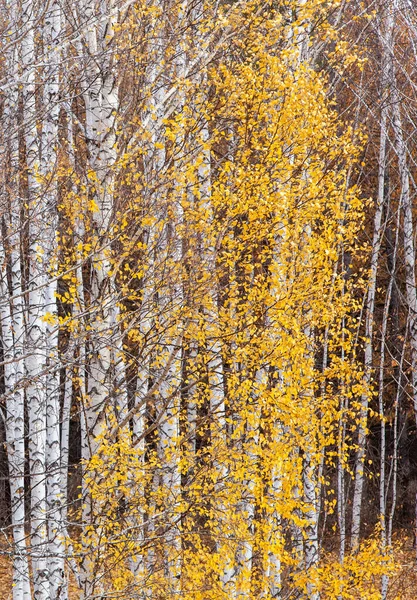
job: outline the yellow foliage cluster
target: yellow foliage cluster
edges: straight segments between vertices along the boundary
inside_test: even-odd
[[[275,598],[281,585],[287,596],[298,593],[313,597],[378,599],[377,576],[394,571],[390,558],[380,554],[375,540],[342,564],[327,556],[304,565],[296,542],[297,534],[305,546],[311,545],[317,500],[328,485],[322,469],[338,455],[342,463],[350,440],[338,445],[337,427],[341,418],[356,418],[344,412],[342,400],[363,394],[362,374],[355,361],[355,282],[346,282],[344,255],[357,253],[356,240],[363,216],[357,190],[348,187],[347,174],[358,157],[349,129],[343,132],[326,96],[326,80],[301,55],[308,23],[319,22],[330,2],[287,3],[286,10],[253,1],[223,9],[213,24],[211,3],[207,3],[193,35],[206,39],[209,31],[215,31],[205,49],[185,33],[176,51],[197,69],[181,70],[170,42],[161,54],[131,43],[142,33],[141,24],[152,25],[155,39],[166,36],[158,3],[134,3],[130,17],[120,29],[120,58],[129,39],[129,62],[135,66],[135,81],[144,82],[143,105],[121,132],[119,159],[114,168],[115,215],[101,261],[108,261],[119,291],[119,320],[124,333],[124,357],[128,371],[146,364],[151,382],[134,417],[143,419],[144,434],[135,439],[127,421],[121,425],[115,407],[106,407],[106,426],[96,442],[98,450],[84,467],[83,492],[89,518],[75,544],[76,552],[88,558],[98,589],[105,585],[107,597],[182,598],[190,600]],[[77,198],[70,194],[62,204],[83,207],[79,217],[86,235],[63,253],[63,273],[92,254],[99,243],[91,223],[97,207],[87,191],[99,182],[89,172]],[[156,76],[146,86],[146,60],[171,68],[174,93],[182,95],[181,109],[159,115]],[[69,274],[66,302],[77,302],[77,287]],[[172,8],[172,23],[181,33],[182,4]],[[326,506],[330,512],[334,503],[330,494]],[[213,52],[209,62],[197,58]]]

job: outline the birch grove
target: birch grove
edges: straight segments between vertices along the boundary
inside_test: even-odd
[[[4,558],[13,600],[169,599],[209,600],[409,598],[398,589],[400,535],[411,545],[417,507],[417,305],[415,263],[417,9],[405,0],[381,3],[314,0],[210,2],[206,0],[4,0],[0,5],[0,309],[1,473],[5,473],[0,561]]]

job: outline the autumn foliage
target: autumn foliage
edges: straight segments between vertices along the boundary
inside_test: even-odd
[[[377,408],[372,349],[377,265],[382,233],[366,244],[372,205],[361,177],[370,139],[354,101],[342,112],[350,97],[346,71],[356,84],[368,71],[364,49],[352,44],[355,28],[377,17],[368,10],[349,21],[357,5],[319,0],[210,2],[81,0],[38,2],[27,0],[2,4],[0,77],[10,82],[2,92],[1,227],[0,262],[3,437],[10,481],[10,518],[5,531],[13,566],[13,600],[53,600],[118,598],[208,600],[234,599],[387,600],[388,583],[399,571],[384,503],[364,536],[360,536],[365,468],[372,463],[366,451],[369,418],[385,423],[383,397]],[[405,165],[400,161],[403,194],[392,202],[404,207]],[[394,114],[393,134],[400,149],[399,123]],[[381,476],[382,496],[391,489]]]

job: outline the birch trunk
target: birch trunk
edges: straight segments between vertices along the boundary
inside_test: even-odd
[[[42,256],[42,270],[41,277],[46,278],[44,314],[48,316],[45,326],[46,456],[46,488],[47,498],[49,573],[50,593],[51,597],[66,600],[67,596],[64,562],[66,550],[64,537],[65,531],[62,520],[63,501],[67,499],[62,495],[61,478],[60,399],[60,384],[59,380],[60,364],[58,353],[58,321],[56,297],[56,283],[53,278],[54,273],[47,274],[57,263],[57,248],[56,235],[58,224],[58,192],[55,173],[57,166],[58,124],[60,107],[59,100],[60,83],[59,79],[61,19],[60,6],[56,0],[51,0],[45,12],[43,34],[45,55],[44,60],[44,100],[45,114],[42,127],[40,172],[43,178],[42,205],[43,226],[48,237]]]
[[[90,307],[89,316],[89,334],[86,351],[87,379],[87,393],[82,415],[83,444],[82,449],[83,459],[88,461],[98,448],[96,439],[103,429],[108,407],[123,415],[127,410],[127,395],[123,387],[122,337],[118,323],[117,295],[111,269],[111,254],[110,247],[112,218],[114,207],[113,191],[116,154],[115,120],[118,108],[118,91],[113,60],[114,27],[116,23],[116,12],[112,1],[102,0],[99,6],[92,0],[86,0],[80,8],[84,12],[78,16],[83,24],[85,69],[84,76],[84,98],[86,110],[86,130],[90,172],[87,176],[90,188],[91,219],[94,253],[90,263],[89,284]],[[95,568],[85,547],[85,556],[81,565],[81,577],[84,598],[88,598],[99,590],[100,573],[95,572]],[[84,522],[92,525],[93,519],[91,502],[84,487]]]
[[[114,182],[113,169],[116,158],[115,117],[118,106],[118,96],[110,49],[114,34],[115,16],[113,6],[103,0],[100,13],[109,17],[103,22],[95,13],[95,2],[88,0],[84,6],[86,32],[85,37],[85,53],[86,57],[84,98],[86,107],[86,127],[89,155],[89,164],[96,178],[91,190],[93,205],[91,218],[95,237],[95,250],[90,271],[91,319],[92,331],[89,344],[88,367],[89,372],[87,393],[89,400],[89,405],[86,409],[87,426],[91,441],[101,432],[105,408],[115,391],[115,372],[112,365],[120,364],[120,357],[116,356],[121,347],[121,338],[117,330],[117,310],[115,302],[114,282],[110,275],[110,251],[108,247],[113,209],[113,188]]]
[[[366,305],[365,344],[364,375],[366,386],[369,390],[372,379],[373,355],[373,335],[374,313],[377,275],[382,236],[382,221],[385,199],[386,153],[386,148],[388,136],[388,123],[387,123],[389,107],[388,103],[390,75],[390,54],[389,45],[392,38],[394,25],[392,13],[388,13],[384,30],[385,41],[383,45],[381,82],[382,98],[380,132],[378,170],[378,191],[374,222],[371,263]],[[366,452],[366,443],[367,439],[366,428],[369,396],[366,390],[361,399],[360,418],[358,429],[357,451],[355,463],[354,493],[352,511],[351,538],[351,547],[355,552],[358,548],[359,544],[364,477],[364,464]]]
[[[390,304],[393,281],[393,276],[391,276],[386,296],[383,316],[381,336],[381,348],[379,372],[379,383],[378,398],[379,414],[381,421],[380,444],[380,470],[379,493],[379,502],[381,529],[381,547],[383,552],[385,552],[387,541],[386,512],[386,479],[385,475],[386,459],[386,432],[384,402],[384,376],[385,360],[386,338],[388,318],[388,311]],[[382,587],[381,591],[382,599],[385,600],[388,589],[388,576],[382,575]]]
[[[14,547],[13,558],[13,600],[31,600],[28,559],[25,526],[26,525],[24,472],[25,468],[25,445],[24,390],[22,383],[24,379],[23,358],[24,336],[23,305],[21,283],[20,246],[19,235],[9,227],[6,231],[11,250],[8,260],[3,242],[0,249],[1,271],[0,289],[1,293],[1,333],[5,365],[4,371],[6,394],[6,438],[8,457],[10,489],[12,504],[12,522]],[[16,208],[16,201],[12,198],[12,205],[16,209],[11,212],[11,222],[19,223],[19,212]],[[8,261],[10,267],[11,290],[8,289],[6,265]]]
[[[393,454],[389,476],[389,481],[392,477],[392,483],[391,504],[387,527],[387,543],[390,547],[392,544],[392,538],[397,498],[398,469],[399,449],[400,437],[401,437],[399,413],[400,413],[400,404],[404,391],[402,381],[407,337],[408,325],[408,320],[404,337],[404,341],[399,366],[399,378],[397,382],[397,387],[394,405],[393,438]]]
[[[2,145],[4,186],[1,192],[1,209],[3,216],[1,224],[0,257],[0,304],[1,332],[4,366],[5,400],[5,428],[11,502],[11,519],[13,538],[13,600],[32,600],[30,585],[28,556],[26,536],[25,483],[25,397],[23,385],[24,377],[24,321],[23,317],[22,272],[20,256],[20,204],[18,198],[19,183],[18,178],[19,163],[17,126],[18,86],[18,48],[15,38],[17,31],[17,16],[14,4],[10,4],[8,8],[9,12],[9,50],[5,52],[6,71],[11,81],[10,89],[5,94],[3,120],[8,139],[2,138]]]
[[[29,454],[31,493],[31,546],[34,592],[34,600],[47,600],[49,596],[49,573],[46,558],[46,551],[48,543],[47,526],[46,479],[46,393],[43,372],[45,357],[45,324],[42,318],[45,313],[45,287],[46,281],[42,258],[47,246],[45,232],[42,221],[44,208],[41,191],[37,175],[40,169],[39,142],[37,128],[38,115],[36,109],[34,20],[36,15],[33,3],[27,0],[22,5],[22,17],[24,32],[21,43],[21,54],[23,74],[23,113],[27,171],[29,237],[28,264],[28,280],[26,342],[27,348],[26,375],[28,382],[27,393],[29,425]]]
[[[7,275],[3,267],[0,284],[2,297],[1,308],[2,338],[5,366],[6,404],[6,438],[8,454],[10,489],[12,501],[12,520],[14,545],[13,564],[13,600],[30,600],[31,596],[25,526],[26,522],[24,489],[25,452],[24,409],[24,391],[22,384],[24,379],[23,358],[24,331],[22,297],[20,283],[21,274],[20,269],[19,246],[18,235],[15,234],[8,239],[13,246],[10,258],[10,263],[12,286],[10,293],[7,287]],[[3,265],[7,259],[3,247],[0,254]]]
[[[411,175],[409,166],[408,149],[404,132],[401,111],[401,104],[396,73],[396,65],[393,67],[393,82],[391,94],[392,121],[401,187],[400,201],[403,212],[403,239],[406,286],[406,296],[409,312],[409,330],[411,350],[411,365],[412,399],[415,418],[417,423],[417,297],[415,267],[416,258],[415,249],[412,197],[410,186]],[[394,0],[392,6],[393,13],[399,8],[399,0]],[[394,46],[392,40],[390,49],[392,56],[394,53]],[[417,497],[416,499],[416,512],[417,510]]]

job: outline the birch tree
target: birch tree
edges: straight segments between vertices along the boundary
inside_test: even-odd
[[[4,161],[2,165],[3,176],[2,181],[1,209],[2,215],[1,264],[1,331],[3,351],[6,404],[4,416],[6,423],[6,438],[9,466],[10,488],[12,501],[11,514],[13,533],[13,600],[31,600],[28,555],[25,527],[26,522],[24,473],[25,469],[25,435],[24,390],[22,384],[24,376],[24,330],[20,246],[19,163],[18,116],[17,112],[18,96],[17,70],[18,64],[17,20],[18,16],[16,7],[8,6],[7,23],[10,32],[5,41],[9,46],[6,56],[6,71],[11,81],[10,88],[6,94],[3,115],[2,146]],[[4,135],[9,131],[9,139]]]
[[[401,130],[401,114],[383,104],[380,134],[380,171],[366,323],[365,382],[356,350],[359,285],[348,280],[343,252],[362,265],[357,243],[364,206],[350,175],[357,167],[356,139],[342,123],[328,98],[328,81],[320,70],[319,45],[338,39],[327,1],[295,2],[286,7],[242,1],[235,3],[137,2],[52,0],[44,7],[29,1],[5,7],[12,28],[4,37],[5,61],[0,66],[12,83],[3,96],[1,142],[7,153],[2,178],[0,299],[7,447],[11,477],[15,599],[42,599],[68,598],[68,572],[71,567],[82,597],[225,599],[341,597],[363,564],[370,573],[353,584],[358,597],[371,598],[376,589],[371,577],[391,571],[384,552],[359,547],[367,404],[373,366],[374,319],[383,214],[389,109]],[[340,565],[320,547],[319,531],[330,511],[332,461],[339,434],[340,466],[349,462],[347,437],[360,419],[351,543],[358,556],[345,552]],[[384,102],[388,96],[388,66],[383,75]],[[407,152],[403,150],[408,180],[412,181]],[[397,134],[397,156],[406,140]],[[361,397],[359,415],[351,398]]]
[[[394,21],[393,11],[389,8],[380,28],[382,38],[381,79],[381,92],[380,129],[378,167],[378,185],[376,205],[374,220],[370,274],[366,301],[365,348],[364,362],[366,383],[368,387],[371,385],[373,373],[373,344],[374,314],[378,266],[383,230],[383,217],[386,189],[386,159],[388,138],[389,96],[392,73],[391,49]],[[357,549],[359,544],[364,473],[364,464],[366,453],[366,428],[369,394],[367,389],[361,400],[361,418],[358,434],[358,447],[355,468],[355,483],[352,510],[351,545],[353,549]]]

